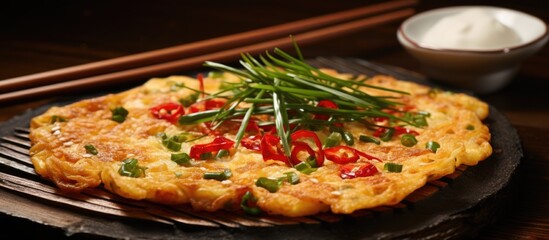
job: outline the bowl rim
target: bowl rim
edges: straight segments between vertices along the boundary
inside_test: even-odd
[[[548,24],[546,22],[535,16],[524,12],[508,8],[494,6],[482,5],[464,5],[460,6],[454,6],[448,7],[436,8],[421,12],[409,18],[402,22],[397,31],[400,35],[405,40],[416,48],[431,51],[441,51],[459,53],[471,53],[494,54],[507,53],[531,46],[542,40],[548,36],[549,34]],[[528,42],[523,43],[515,46],[495,49],[483,50],[470,50],[447,48],[426,47],[413,40],[405,34],[404,27],[409,22],[422,15],[431,14],[434,12],[452,9],[456,9],[458,8],[488,8],[504,10],[517,13],[522,14],[531,18],[538,21],[543,24],[544,28],[544,32],[539,36]]]

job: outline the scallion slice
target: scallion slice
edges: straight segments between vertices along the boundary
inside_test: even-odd
[[[175,153],[171,154],[171,160],[178,164],[179,165],[189,166],[191,164],[191,160],[190,156],[186,153]]]
[[[232,175],[232,172],[228,169],[226,169],[220,172],[205,172],[203,176],[204,179],[212,179],[216,180],[221,181],[229,179]]]
[[[230,154],[229,150],[225,149],[220,149],[222,150],[219,150],[216,156],[217,159],[221,159],[230,155]]]
[[[256,199],[250,191],[247,191],[243,196],[241,201],[240,206],[245,213],[251,215],[257,215],[261,214],[261,210],[257,207],[250,207],[250,203],[254,205],[257,201],[257,197]]]
[[[417,140],[414,135],[410,134],[403,134],[401,137],[401,142],[404,146],[409,147],[411,147],[417,144],[418,141]]]
[[[311,167],[308,163],[304,162],[302,162],[298,164],[293,167],[300,172],[305,174],[309,174],[316,171],[318,169]]]
[[[130,113],[123,107],[120,106],[113,109],[111,109],[112,115],[111,119],[116,122],[121,123],[125,121],[127,116]]]
[[[86,153],[92,154],[93,155],[97,155],[98,153],[97,149],[92,145],[90,144],[85,145],[84,147],[86,151]]]
[[[134,158],[129,158],[124,160],[123,160],[122,164],[119,169],[118,172],[120,175],[125,176],[136,178],[145,176],[145,173],[146,167],[142,167],[138,165],[138,160]]]
[[[360,135],[359,138],[360,141],[363,142],[371,142],[377,145],[380,145],[380,141],[377,139],[373,137],[365,135]]]
[[[342,138],[347,145],[349,146],[353,146],[354,144],[354,137],[351,133],[347,131],[343,131],[342,134]]]
[[[342,138],[341,134],[338,132],[332,132],[326,139],[324,144],[324,148],[327,148],[336,146],[340,145]]]
[[[394,134],[395,130],[394,128],[388,128],[380,137],[381,140],[386,142],[391,140]]]
[[[199,94],[198,93],[194,93],[189,95],[184,98],[179,99],[179,102],[185,107],[187,107],[196,102],[199,96]]]
[[[384,164],[384,170],[388,171],[389,172],[393,172],[398,173],[402,171],[402,169],[403,165],[394,163],[391,163],[389,162]]]
[[[472,124],[468,124],[466,127],[467,130],[471,131],[475,129],[475,128]]]
[[[294,172],[287,172],[283,174],[285,175],[285,177],[280,178],[279,180],[286,181],[293,185],[294,185],[300,182],[300,180],[299,175]]]
[[[266,189],[270,192],[272,193],[277,192],[282,182],[274,179],[270,179],[265,177],[261,177],[256,180],[255,185]]]
[[[426,148],[430,150],[435,153],[436,153],[438,148],[440,148],[440,144],[434,141],[430,141],[426,143]]]

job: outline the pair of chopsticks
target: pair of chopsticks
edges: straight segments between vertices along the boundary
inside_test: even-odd
[[[50,71],[8,79],[0,80],[0,102],[10,102],[76,91],[78,89],[87,89],[94,88],[153,77],[157,77],[175,72],[199,68],[206,61],[228,62],[240,59],[240,53],[257,54],[275,47],[285,49],[292,46],[292,40],[287,36],[292,35],[300,45],[305,45],[391,22],[401,20],[414,14],[414,10],[410,7],[417,4],[417,0],[398,0],[335,13],[245,32],[142,53]]]

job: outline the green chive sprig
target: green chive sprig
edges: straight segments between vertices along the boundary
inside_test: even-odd
[[[239,145],[250,119],[256,115],[271,116],[270,120],[257,123],[261,126],[266,125],[275,125],[284,151],[289,157],[291,147],[289,137],[292,130],[290,126],[294,124],[311,127],[322,127],[331,125],[335,123],[362,121],[366,118],[377,117],[387,117],[393,120],[416,126],[416,120],[397,117],[382,110],[387,109],[393,109],[401,103],[393,101],[393,97],[383,96],[372,96],[359,89],[364,87],[405,94],[409,93],[367,84],[363,81],[355,81],[343,79],[327,74],[305,62],[297,44],[293,43],[299,58],[293,56],[277,48],[256,58],[249,54],[242,54],[240,62],[241,68],[237,68],[209,61],[205,62],[204,66],[234,74],[242,80],[238,83],[225,84],[223,89],[208,96],[213,98],[220,97],[227,99],[226,103],[221,109],[204,111],[180,116],[179,124],[184,125],[208,122],[213,122],[212,126],[219,126],[222,122],[235,118],[242,118],[242,123],[236,135],[235,147]],[[316,106],[319,100],[328,99],[333,101],[339,106],[338,110]],[[314,114],[320,114],[329,116],[328,120],[313,119]],[[241,103],[247,103],[246,107],[236,108]]]

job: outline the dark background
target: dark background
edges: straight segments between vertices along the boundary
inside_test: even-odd
[[[88,1],[20,1],[2,2],[0,6],[0,79],[4,79],[147,51],[259,28],[371,4],[378,1],[350,0],[328,1],[295,0],[263,1]],[[516,209],[510,209],[508,217],[482,232],[480,238],[485,239],[515,238],[522,239],[549,238],[549,151],[547,145],[549,138],[549,64],[549,48],[547,46],[524,63],[518,75],[508,87],[496,93],[479,96],[505,114],[517,129],[525,146],[524,177]],[[376,62],[389,64],[420,72],[419,63],[408,55],[399,44],[396,38],[396,31],[400,23],[392,23],[303,47],[304,57],[329,56],[356,57]],[[491,5],[505,7],[529,13],[549,23],[549,4],[544,1],[523,0],[519,1],[431,1],[421,1],[416,8],[417,12],[440,7],[456,5]],[[0,106],[0,121],[6,120],[29,108],[34,108],[53,99],[32,99],[24,102]],[[20,221],[3,216],[1,224],[9,229],[19,226]]]

